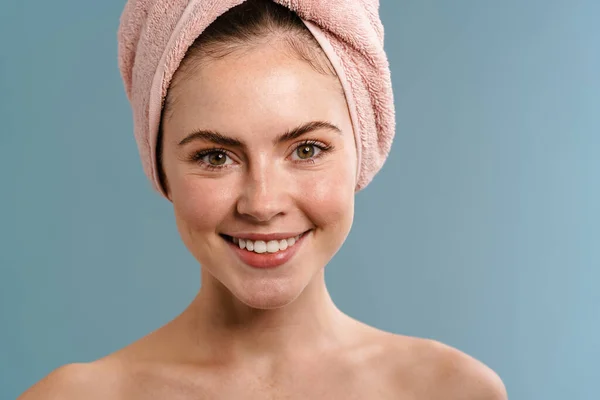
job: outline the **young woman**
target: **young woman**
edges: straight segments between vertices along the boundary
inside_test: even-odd
[[[173,205],[178,229],[185,245],[201,265],[201,289],[190,305],[168,324],[126,347],[95,362],[62,366],[24,394],[21,399],[445,399],[500,400],[507,396],[499,376],[480,362],[455,349],[435,341],[388,333],[361,323],[338,309],[331,299],[324,280],[324,268],[345,241],[353,221],[355,192],[368,153],[356,137],[357,119],[351,109],[365,103],[348,101],[349,90],[357,85],[340,74],[302,19],[288,7],[266,0],[249,0],[222,13],[190,46],[165,89],[155,147],[157,188]],[[129,7],[151,7],[152,2],[137,1]],[[373,6],[364,6],[373,18]]]

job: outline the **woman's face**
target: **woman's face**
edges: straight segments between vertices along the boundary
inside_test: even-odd
[[[353,218],[356,171],[356,154],[352,127],[345,99],[336,77],[318,73],[308,64],[293,57],[279,45],[254,46],[250,51],[207,62],[197,68],[185,70],[183,79],[176,75],[169,96],[174,99],[170,112],[163,122],[163,166],[179,232],[186,246],[217,285],[222,284],[240,301],[252,307],[265,309],[281,307],[295,300],[320,272],[342,245],[350,230]],[[244,240],[240,249],[240,238]]]

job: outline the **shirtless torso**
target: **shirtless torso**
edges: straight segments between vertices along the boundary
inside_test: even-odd
[[[83,364],[69,364],[58,369],[24,394],[19,400],[54,399],[68,400],[72,399],[155,400],[191,400],[214,399],[239,400],[299,399],[324,400],[338,399],[417,400],[426,399],[503,400],[507,398],[503,383],[495,373],[481,362],[451,347],[436,341],[388,333],[361,324],[360,340],[344,349],[318,354],[307,354],[273,364],[230,363],[216,360],[188,363],[177,356],[182,348],[164,341],[169,335],[160,329],[121,350],[95,362]]]

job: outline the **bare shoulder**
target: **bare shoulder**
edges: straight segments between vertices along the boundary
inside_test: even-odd
[[[153,374],[152,361],[165,354],[169,354],[168,342],[157,334],[163,331],[159,331],[148,335],[115,352],[95,361],[88,363],[72,363],[57,368],[22,394],[17,400],[59,400],[84,399],[89,400],[104,399],[119,400],[124,399],[131,400],[136,397],[141,381],[144,386],[147,382],[147,377]]]
[[[435,373],[439,380],[441,388],[444,388],[446,398],[453,399],[494,400],[505,400],[508,398],[505,386],[498,374],[482,362],[463,352],[446,344],[430,340],[430,344],[438,360]]]
[[[508,398],[505,386],[498,374],[482,362],[453,347],[434,340],[417,338],[403,337],[398,341],[403,343],[403,354],[408,355],[403,363],[404,378],[408,376],[411,382],[416,383],[415,391],[422,393],[424,398],[442,398],[450,400],[504,400]]]
[[[22,394],[17,400],[54,400],[89,399],[91,400],[108,398],[119,399],[118,392],[119,387],[117,379],[118,375],[114,369],[105,363],[100,361],[88,363],[74,363],[65,365],[58,368],[53,371]]]

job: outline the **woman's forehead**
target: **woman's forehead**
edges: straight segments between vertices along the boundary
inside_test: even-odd
[[[283,125],[315,120],[341,120],[347,115],[347,107],[344,96],[340,91],[336,77],[319,73],[304,62],[270,48],[249,51],[243,54],[203,63],[200,67],[192,69],[193,74],[182,79],[172,89],[173,100],[167,124],[175,127],[179,130],[200,124],[204,127],[232,131],[241,128],[273,129],[278,131]]]

